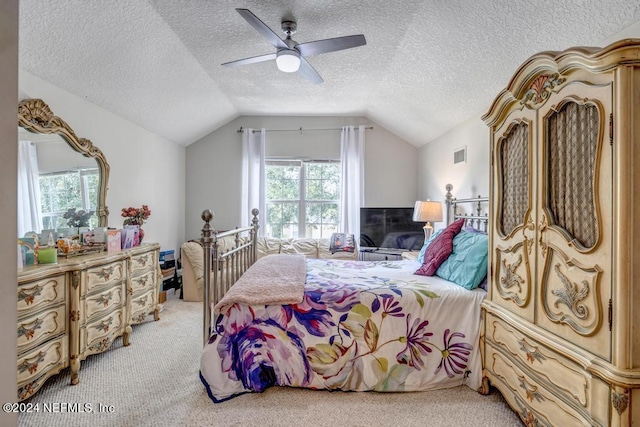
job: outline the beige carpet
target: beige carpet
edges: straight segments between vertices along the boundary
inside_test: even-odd
[[[40,412],[20,415],[19,426],[110,426],[341,426],[486,426],[497,427],[522,425],[516,414],[510,410],[498,392],[483,396],[464,386],[451,389],[419,393],[357,393],[317,391],[283,388],[272,388],[261,394],[246,394],[221,404],[210,401],[198,377],[199,360],[202,343],[201,330],[202,312],[200,303],[186,303],[171,293],[158,322],[150,321],[134,327],[130,347],[123,347],[119,339],[107,352],[90,357],[82,363],[79,384],[71,387],[68,370],[50,379],[40,391],[27,402],[40,405]],[[92,413],[43,413],[44,403],[90,404]],[[99,405],[112,407],[112,412],[98,412]]]

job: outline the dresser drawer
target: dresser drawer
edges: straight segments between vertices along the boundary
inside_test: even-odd
[[[80,336],[80,341],[81,348],[86,350],[89,353],[95,353],[103,351],[108,348],[113,340],[123,332],[125,323],[124,320],[124,308],[122,307],[101,318],[88,322],[82,330]]]
[[[570,407],[520,369],[514,362],[504,355],[497,351],[489,344],[486,348],[487,354],[487,364],[486,369],[493,385],[497,387],[511,406],[528,425],[553,426],[588,426],[592,425],[581,414]]]
[[[610,387],[600,379],[591,375],[585,368],[564,355],[552,349],[531,337],[526,335],[516,327],[487,312],[485,320],[485,341],[487,348],[492,348],[495,353],[501,353],[503,358],[525,373],[535,384],[550,391],[581,414],[588,414],[589,424],[596,425],[607,425],[609,416]]]
[[[66,306],[63,304],[57,307],[43,311],[35,315],[19,320],[17,324],[17,348],[18,354],[31,346],[36,345],[49,339],[66,332],[67,328],[66,318],[67,318]]]
[[[143,322],[151,311],[155,310],[155,294],[153,290],[141,295],[136,297],[132,299],[131,304],[131,323],[134,324]]]
[[[155,269],[146,272],[141,275],[132,277],[131,278],[132,293],[135,294],[147,291],[147,290],[152,289],[156,286],[156,276],[157,272]]]
[[[119,261],[97,267],[90,268],[86,270],[86,292],[90,294],[95,290],[103,286],[119,282],[124,281],[126,276],[125,261]]]
[[[486,332],[485,339],[491,341],[494,346],[500,349],[522,365],[527,367],[531,375],[538,376],[539,380],[553,386],[572,400],[586,408],[589,406],[588,395],[590,378],[584,369],[529,337],[525,337],[519,330],[493,316],[488,315],[486,319]]]
[[[28,382],[59,365],[64,367],[68,357],[68,344],[67,337],[62,336],[24,354],[18,356],[17,363],[17,379],[19,385]]]
[[[113,286],[109,289],[94,293],[90,295],[87,295],[84,301],[85,307],[86,318],[91,319],[97,316],[102,316],[114,307],[123,307],[125,303],[125,293],[124,289],[125,287],[124,282]]]
[[[62,274],[28,283],[18,285],[17,292],[18,301],[17,302],[17,311],[18,317],[48,307],[57,305],[65,300],[66,296],[65,278],[65,274]]]
[[[132,277],[140,275],[147,271],[153,270],[157,268],[159,264],[156,251],[152,251],[144,253],[131,256],[131,273]]]

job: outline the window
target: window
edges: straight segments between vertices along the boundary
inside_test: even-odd
[[[266,236],[281,238],[296,238],[300,237],[315,238],[327,238],[338,230],[339,220],[340,182],[341,166],[339,161],[267,160],[266,165]]]
[[[86,169],[54,172],[40,175],[39,180],[42,210],[43,229],[68,228],[67,220],[63,218],[64,213],[71,208],[86,210],[96,210],[97,193],[99,177],[98,169]],[[90,227],[97,227],[97,218],[94,214],[90,220]]]

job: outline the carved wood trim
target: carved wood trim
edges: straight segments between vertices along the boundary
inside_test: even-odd
[[[624,391],[623,393],[619,393],[614,390],[611,395],[612,405],[616,410],[619,416],[626,411],[629,401],[629,389],[623,389]]]
[[[530,108],[534,108],[543,103],[547,100],[553,91],[557,91],[560,85],[566,81],[565,77],[561,77],[557,72],[552,74],[548,74],[540,75],[534,79],[520,102]]]
[[[108,218],[109,211],[106,205],[106,194],[108,186],[109,170],[109,166],[103,152],[88,139],[84,138],[79,138],[67,123],[62,119],[54,114],[46,103],[41,99],[27,99],[20,102],[18,106],[18,125],[34,133],[45,134],[57,134],[67,141],[71,148],[80,153],[86,157],[91,157],[96,159],[100,173],[100,178],[98,188],[98,206],[96,213],[99,222],[99,226],[106,227]]]

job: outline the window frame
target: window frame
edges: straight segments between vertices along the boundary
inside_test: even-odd
[[[267,158],[265,161],[265,167],[274,166],[299,166],[298,177],[299,186],[298,191],[298,199],[269,199],[265,197],[265,203],[292,203],[297,202],[298,212],[297,237],[295,231],[293,238],[311,238],[310,236],[306,236],[307,225],[307,205],[312,204],[336,204],[339,212],[340,208],[340,188],[338,188],[337,199],[308,200],[306,195],[307,171],[307,167],[312,164],[328,164],[326,163],[341,165],[341,160],[333,159],[303,159],[281,158]],[[335,226],[337,231],[340,226],[340,216],[339,214]],[[264,221],[269,224],[268,218]],[[330,236],[322,236],[322,238],[327,238]],[[268,179],[265,185],[268,186]]]

